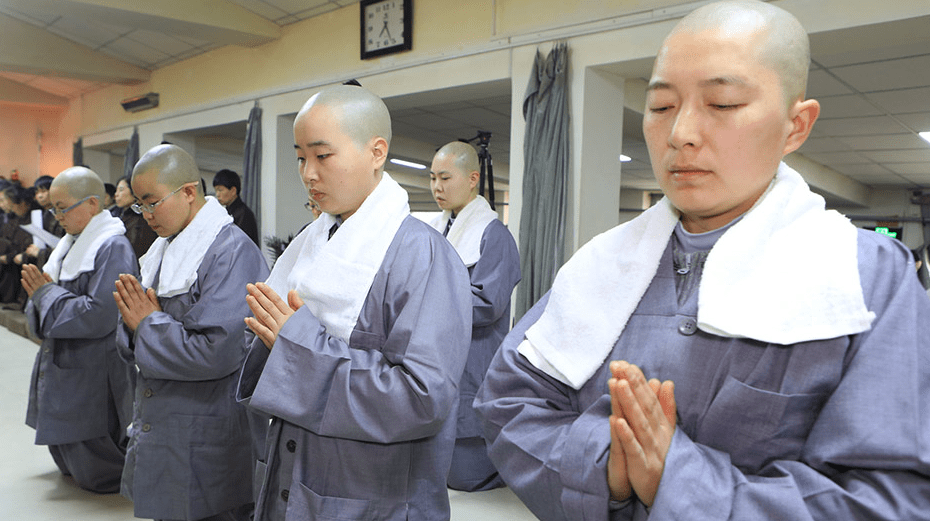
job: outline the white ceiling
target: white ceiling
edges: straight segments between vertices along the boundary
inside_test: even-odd
[[[216,0],[160,0],[144,7],[125,7],[121,0],[0,0],[0,42],[7,57],[0,56],[0,95],[34,97],[21,101],[44,104],[67,103],[67,99],[112,83],[142,82],[151,71],[227,44],[254,45],[274,39],[279,27],[354,3],[359,0],[226,0],[228,15],[197,11]],[[808,95],[821,101],[823,111],[810,139],[799,152],[808,158],[871,187],[930,188],[930,145],[916,134],[930,129],[930,16],[812,35],[812,64]],[[454,139],[474,137],[479,129],[492,132],[490,151],[496,161],[509,162],[511,88],[508,81],[388,99],[396,134],[437,146]],[[623,152],[635,160],[624,165],[623,185],[645,188],[655,187],[640,129],[641,114],[628,108],[625,113]],[[7,39],[13,33],[39,41],[35,47],[57,49],[59,53],[80,52],[74,60],[91,60],[78,71],[25,52],[15,52]],[[638,75],[647,80],[649,63],[642,63]],[[631,68],[619,67],[628,76]]]

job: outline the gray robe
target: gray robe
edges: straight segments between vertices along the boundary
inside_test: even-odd
[[[452,247],[438,232],[412,217],[407,217],[395,236],[374,279],[348,344],[330,335],[305,305],[286,321],[271,351],[255,339],[243,369],[238,395],[252,407],[275,416],[268,437],[267,461],[260,463],[255,476],[260,486],[256,502],[255,520],[448,520],[450,515],[446,481],[455,437],[458,385],[466,359],[471,328],[471,299],[466,269]]]
[[[209,248],[197,272],[197,279],[187,293],[159,300],[163,311],[153,313],[141,321],[133,335],[124,324],[119,327],[117,341],[122,357],[138,367],[133,420],[123,479],[123,494],[132,499],[136,517],[194,520],[224,512],[252,501],[252,442],[246,410],[234,400],[235,386],[244,355],[244,318],[249,312],[245,299],[247,283],[265,280],[268,274],[267,266],[258,248],[239,228],[231,223],[223,227]]]
[[[486,226],[481,239],[479,260],[468,269],[471,286],[472,314],[473,323],[469,354],[459,388],[460,401],[457,426],[457,441],[448,483],[451,488],[470,491],[497,487],[502,485],[499,479],[495,479],[497,473],[487,456],[487,451],[481,435],[481,427],[472,405],[476,393],[483,380],[492,359],[510,328],[511,296],[514,288],[520,280],[520,260],[515,241],[505,225],[498,220],[494,220]]]
[[[41,286],[27,302],[26,315],[31,331],[42,340],[31,379],[26,424],[36,429],[36,445],[62,445],[108,436],[119,446],[131,416],[132,398],[127,368],[116,352],[115,334],[119,318],[113,294],[115,281],[120,273],[138,274],[138,267],[131,246],[124,236],[115,236],[105,241],[96,252],[93,271],[81,272],[75,279]]]
[[[909,251],[900,243],[860,229],[858,244],[859,273],[867,308],[877,314],[870,330],[856,335],[785,345],[716,336],[696,328],[698,290],[679,304],[670,245],[654,278],[604,365],[578,391],[537,370],[516,350],[527,329],[539,319],[548,301],[548,294],[515,326],[492,363],[475,403],[483,421],[492,459],[515,494],[542,520],[819,520],[930,519],[930,302],[915,276]],[[655,501],[650,510],[637,500],[611,505],[606,478],[611,406],[607,388],[610,360],[626,360],[641,367],[646,377],[674,381],[679,420],[670,446]]]

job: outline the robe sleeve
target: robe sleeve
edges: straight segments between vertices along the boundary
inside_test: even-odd
[[[383,331],[356,328],[351,337],[351,345],[329,334],[305,305],[289,318],[281,330],[250,398],[251,406],[322,436],[381,443],[390,443],[424,438],[438,433],[458,399],[457,387],[467,356],[471,327],[470,295],[467,273],[456,253],[438,234],[429,233],[429,249],[420,241],[402,243],[393,264],[380,269],[388,270],[386,284],[379,290],[374,283],[361,313],[383,314]],[[253,343],[253,350],[266,348]]]
[[[651,520],[693,519],[698,520],[755,519],[760,520],[864,520],[889,519],[930,520],[930,315],[930,302],[914,275],[907,250],[889,241],[882,241],[891,244],[869,252],[860,247],[860,270],[868,308],[877,314],[870,330],[852,337],[842,380],[826,401],[806,441],[799,461],[775,461],[750,474],[732,465],[727,454],[692,441],[678,429],[671,445],[656,500],[647,518]],[[647,519],[641,505],[635,519]],[[872,240],[860,233],[860,242]]]
[[[505,226],[499,220],[494,220],[485,228],[480,245],[480,258],[469,270],[471,285],[473,317],[473,327],[487,326],[495,323],[509,307],[513,289],[520,280],[520,267],[519,256],[514,239]]]
[[[244,338],[245,327],[244,318],[250,313],[245,299],[247,284],[267,278],[268,269],[259,251],[250,243],[229,240],[233,234],[225,233],[226,240],[211,247],[198,272],[198,279],[188,294],[173,298],[191,299],[177,318],[164,311],[154,312],[142,320],[132,336],[135,363],[145,378],[185,381],[212,380],[227,376],[240,368],[245,353]]]
[[[90,273],[86,291],[82,294],[75,294],[56,284],[44,284],[31,297],[27,314],[34,332],[41,338],[102,338],[113,332],[118,322],[118,311],[113,295],[116,280],[121,273],[137,273],[138,269],[130,245],[124,240],[109,240],[100,247],[95,257],[94,270]]]
[[[607,450],[609,446],[609,427],[606,419],[610,412],[609,396],[605,395],[583,411],[579,411],[574,390],[535,369],[517,350],[526,330],[539,319],[549,299],[548,292],[520,321],[506,338],[491,364],[474,404],[482,420],[484,434],[489,446],[488,454],[507,484],[537,517],[543,521],[573,519],[608,519],[609,492],[606,479]]]

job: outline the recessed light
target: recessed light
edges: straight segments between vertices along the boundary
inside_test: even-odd
[[[919,136],[925,140],[929,142],[930,142],[930,131],[925,131],[923,132],[919,132]]]
[[[628,162],[632,161],[632,158],[628,156],[621,154],[619,157],[619,161],[622,162]]]
[[[391,163],[415,169],[422,170],[427,168],[425,165],[409,161],[402,160],[402,159],[393,158],[389,160]]]

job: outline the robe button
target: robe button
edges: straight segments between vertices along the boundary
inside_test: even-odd
[[[142,430],[144,432],[149,432],[151,429],[151,425],[147,423],[145,423],[144,425],[143,423]]]
[[[44,353],[48,353],[50,352],[50,348],[49,347],[45,347],[43,350]]]
[[[147,398],[152,397],[154,394],[154,392],[149,388],[143,392],[143,396]]]
[[[39,378],[43,378],[44,376],[44,371],[40,371],[38,374]]]
[[[288,489],[285,489],[281,491],[280,495],[283,501],[287,502],[288,501],[289,493]]]
[[[291,453],[294,453],[296,450],[296,444],[295,440],[289,440],[286,442],[286,446],[287,450]]]
[[[697,327],[695,319],[688,318],[682,320],[679,324],[678,329],[681,334],[686,335],[693,335],[697,331]]]

